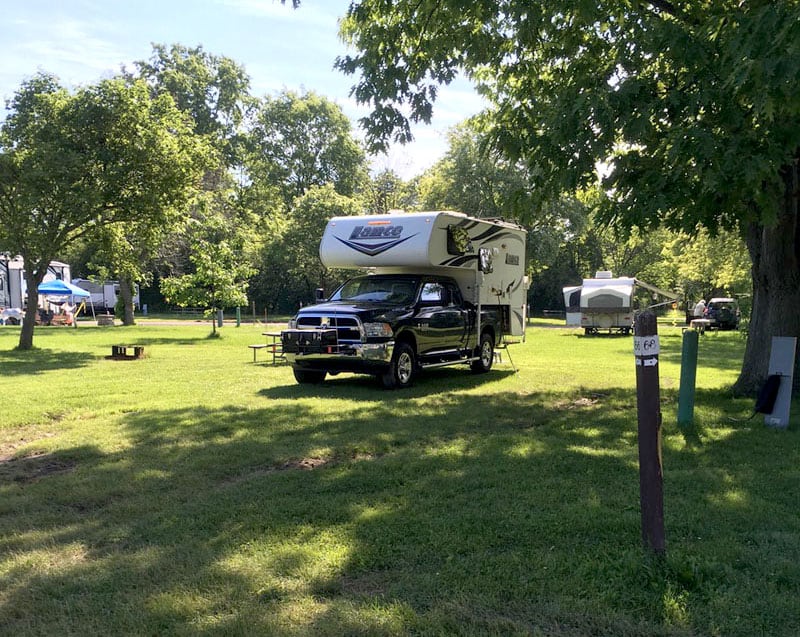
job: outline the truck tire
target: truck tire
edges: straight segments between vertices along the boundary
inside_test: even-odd
[[[296,381],[301,384],[318,384],[323,382],[326,376],[326,371],[323,371],[300,369],[295,368],[293,371]]]
[[[494,357],[494,341],[492,337],[488,332],[484,332],[481,336],[480,343],[477,352],[479,358],[471,363],[471,368],[474,373],[485,373],[491,370]]]
[[[390,362],[389,369],[380,377],[385,388],[390,389],[401,389],[410,387],[414,379],[416,368],[416,359],[414,350],[409,344],[401,342],[395,346],[392,358]]]

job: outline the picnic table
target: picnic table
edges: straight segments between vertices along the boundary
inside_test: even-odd
[[[257,352],[265,348],[271,356],[271,362],[273,366],[286,360],[282,349],[281,336],[280,332],[269,331],[261,334],[267,338],[269,342],[249,345],[253,352],[253,363],[257,362]]]
[[[698,331],[701,335],[710,327],[711,323],[710,319],[697,318],[690,321],[690,328]]]

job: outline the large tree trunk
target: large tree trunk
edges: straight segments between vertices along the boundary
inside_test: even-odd
[[[782,205],[775,223],[768,226],[752,224],[747,228],[746,241],[752,261],[753,297],[752,313],[742,370],[733,389],[738,394],[752,394],[761,386],[767,375],[772,336],[800,336],[800,219],[798,215],[798,198],[800,194],[800,175],[797,161],[782,170],[785,189]]]
[[[29,350],[33,348],[33,342],[34,328],[38,311],[38,286],[42,281],[47,270],[47,265],[50,261],[45,261],[45,266],[32,271],[29,269],[27,260],[25,262],[24,275],[27,288],[27,304],[21,330],[17,349],[22,350]]]
[[[123,311],[122,324],[128,326],[135,325],[134,315],[133,292],[135,288],[134,282],[125,277],[121,277],[119,281],[120,290],[120,294],[123,304]]]

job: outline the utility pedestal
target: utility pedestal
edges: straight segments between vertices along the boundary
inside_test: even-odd
[[[693,424],[696,381],[696,373],[698,353],[698,332],[694,330],[686,330],[683,334],[680,381],[677,422],[679,426],[686,428]]]
[[[765,424],[772,427],[787,428],[789,420],[796,350],[797,337],[773,337],[768,372],[769,376],[775,375],[780,376],[780,384],[772,412],[765,415]]]

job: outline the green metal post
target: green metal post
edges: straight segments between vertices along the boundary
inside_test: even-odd
[[[237,306],[236,311],[236,327],[240,327],[241,323],[241,308]]]
[[[696,381],[696,373],[698,353],[698,332],[692,329],[685,331],[683,335],[681,365],[678,411],[678,426],[691,426],[693,422],[693,417]]]

